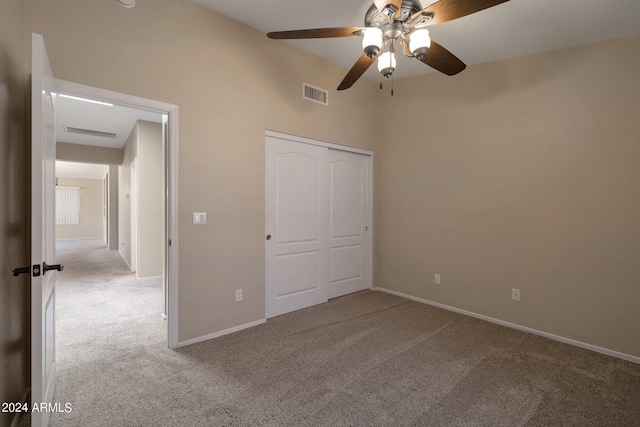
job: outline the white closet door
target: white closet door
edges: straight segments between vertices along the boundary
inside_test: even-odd
[[[370,241],[368,228],[369,184],[369,165],[370,157],[366,155],[337,150],[329,150],[330,194],[330,279],[328,293],[328,297],[332,298],[363,290],[370,287],[369,268]]]
[[[267,318],[326,302],[329,272],[328,255],[328,217],[328,148],[289,141],[267,136],[266,143],[265,183],[266,187],[266,314]]]

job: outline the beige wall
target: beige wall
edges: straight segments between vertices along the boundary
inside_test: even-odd
[[[135,267],[138,278],[152,277],[162,275],[164,271],[164,201],[163,197],[164,179],[164,168],[162,134],[161,124],[144,121],[137,121],[125,145],[123,165],[119,167],[119,175],[122,180],[119,192],[119,202],[123,208],[119,211],[120,225],[120,253],[130,267],[134,266],[132,262],[131,221],[131,177],[130,172],[131,162],[137,158],[137,199],[137,263]]]
[[[104,181],[93,179],[58,178],[58,185],[63,186],[76,187],[80,188],[80,224],[56,225],[56,239],[98,238],[103,236],[104,231],[103,227],[104,215]]]
[[[180,342],[264,318],[264,133],[267,129],[371,149],[376,148],[376,84],[366,81],[360,82],[347,92],[334,91],[347,71],[280,41],[268,40],[265,35],[212,12],[188,0],[139,1],[133,9],[122,8],[115,2],[93,2],[70,0],[63,3],[40,0],[28,0],[27,5],[27,31],[43,34],[55,76],[61,79],[176,104],[180,107],[179,188],[180,275],[179,280]],[[302,81],[331,90],[329,108],[301,99]],[[191,216],[193,211],[207,211],[208,224],[204,227],[192,227]],[[244,291],[244,302],[235,304],[233,292],[241,287]]]
[[[123,157],[123,150],[119,149],[100,147],[78,144],[74,144],[61,142],[57,142],[56,147],[56,160],[85,163],[104,164],[121,164]]]
[[[640,181],[640,83],[640,36],[592,45],[470,67],[455,79],[435,74],[397,81],[395,98],[384,97],[383,109],[398,128],[413,130],[399,133],[384,127],[379,159],[377,282],[378,286],[640,357],[640,241],[638,185]],[[511,288],[521,289],[521,302],[511,301]],[[442,274],[442,285],[432,283],[435,273]]]
[[[143,121],[137,121],[136,126],[138,134],[138,249],[139,256],[137,270],[137,278],[160,276],[164,273],[164,199],[163,195],[164,183],[164,165],[162,131],[162,124]]]
[[[118,211],[119,213],[118,204],[118,165],[109,165],[108,180],[108,208],[109,212],[108,217],[108,238],[109,250],[118,250]]]
[[[123,165],[119,167],[119,174],[121,181],[119,188],[119,221],[120,254],[128,265],[136,270],[136,276],[140,278],[160,276],[164,271],[164,168],[162,134],[161,124],[144,121],[137,121],[128,138],[124,148],[124,158]],[[137,170],[136,174],[137,182],[137,238],[136,243],[137,263],[132,263],[133,249],[131,238],[132,221],[131,212],[132,195],[131,188],[131,162],[136,158]]]
[[[28,275],[13,277],[11,271],[17,267],[23,267],[29,265],[28,246],[27,199],[28,193],[23,190],[27,187],[26,152],[26,120],[25,98],[26,94],[24,32],[24,3],[20,0],[3,0],[0,15],[0,179],[2,183],[0,187],[0,270],[2,274],[0,281],[0,402],[21,402],[29,385],[29,354],[27,313],[29,301],[29,282]],[[0,427],[11,426],[14,414],[0,412]]]
[[[123,158],[122,165],[118,166],[118,250],[125,263],[131,268],[136,268],[132,263],[131,217],[131,163],[137,156],[137,151],[138,147],[137,140],[137,129],[135,125],[127,140],[123,149]]]
[[[638,37],[472,67],[453,79],[435,74],[395,82],[396,95],[392,98],[365,79],[343,93],[334,90],[346,71],[185,0],[142,1],[130,10],[109,2],[27,0],[27,32],[43,33],[56,78],[177,104],[180,108],[179,196],[180,270],[180,342],[264,318],[264,130],[268,129],[376,150],[375,180],[376,234],[374,283],[387,288],[640,357],[637,278],[638,204],[633,188],[637,183],[638,86]],[[302,81],[331,90],[329,108],[301,100]],[[207,211],[207,227],[192,227],[191,212]],[[511,287],[522,289],[522,302],[510,301]],[[244,288],[244,302],[233,303],[234,289]],[[433,273],[441,273],[443,285],[433,286]]]
[[[106,219],[109,222],[104,231],[109,233],[106,239],[109,245],[109,250],[118,250],[118,165],[122,164],[124,155],[124,149],[118,149],[60,142],[58,141],[56,145],[56,159],[63,161],[109,165],[108,199],[109,215]]]

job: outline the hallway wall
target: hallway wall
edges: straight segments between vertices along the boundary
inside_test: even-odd
[[[104,232],[103,224],[104,218],[104,180],[69,178],[58,178],[58,185],[63,186],[80,187],[80,224],[56,225],[56,239],[72,239],[85,238],[102,237]]]
[[[118,195],[119,210],[118,214],[119,222],[119,250],[126,263],[131,267],[133,263],[133,257],[137,255],[136,276],[140,278],[159,276],[164,273],[164,169],[162,135],[161,124],[138,120],[135,125],[124,147],[123,163],[119,168],[119,186]],[[134,246],[131,240],[132,221],[131,214],[131,162],[137,158],[136,188],[137,212],[137,240]],[[132,253],[135,246],[136,255]]]
[[[164,273],[164,166],[162,132],[161,124],[144,121],[138,121],[136,127],[138,135],[138,245],[139,255],[137,277],[141,278],[159,276]]]

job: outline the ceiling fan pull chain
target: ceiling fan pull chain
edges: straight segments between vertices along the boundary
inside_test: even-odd
[[[392,75],[391,80],[391,96],[394,96],[394,79]]]

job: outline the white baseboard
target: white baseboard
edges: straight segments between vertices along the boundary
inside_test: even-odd
[[[126,261],[120,249],[117,250],[117,251],[121,259],[129,269],[132,273],[134,271],[131,269],[131,265]]]
[[[136,275],[136,280],[142,280],[149,279],[147,280],[162,279],[163,277],[163,275],[156,275],[158,276],[153,276],[137,277]]]
[[[449,306],[384,288],[375,287],[371,290],[384,292],[440,308],[476,318],[507,327],[519,330],[541,336],[554,340],[596,352],[625,360],[638,364],[640,364],[640,357],[630,355],[579,341],[530,328],[490,317],[465,310]]]
[[[179,342],[177,347],[179,348],[216,338],[225,335],[240,331],[249,328],[263,324],[266,322],[266,319],[262,319],[260,320],[227,329],[203,336],[198,337],[188,340]]]

